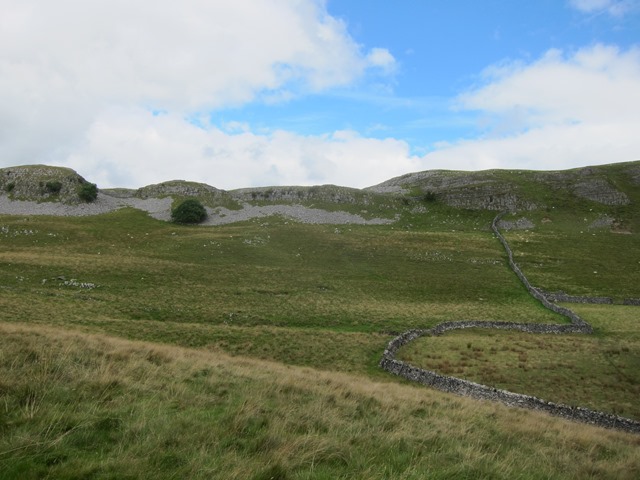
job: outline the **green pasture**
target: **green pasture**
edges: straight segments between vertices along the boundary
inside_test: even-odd
[[[310,225],[275,216],[219,227],[183,226],[157,221],[132,208],[92,217],[0,216],[0,478],[283,478],[636,478],[640,473],[640,443],[634,436],[571,423],[540,414],[457,398],[397,379],[376,367],[386,344],[395,334],[411,328],[427,328],[444,321],[473,320],[560,323],[567,320],[549,312],[530,296],[509,268],[504,250],[489,229],[494,213],[455,210],[436,203],[400,202],[398,222],[384,226]],[[402,349],[401,356],[416,365],[543,398],[638,418],[640,332],[637,307],[569,305],[595,327],[594,336],[548,336],[473,330],[422,339]],[[587,226],[606,212],[602,209],[575,216],[563,211],[525,212],[505,219],[531,218],[536,228],[505,232],[517,261],[535,286],[580,295],[612,296],[617,301],[640,297],[640,239],[634,215],[627,215],[622,232]]]

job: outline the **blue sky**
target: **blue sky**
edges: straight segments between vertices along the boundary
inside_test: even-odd
[[[203,182],[221,188],[293,184],[338,184],[363,188],[407,172],[439,168],[470,170],[493,168],[526,169],[556,169],[640,159],[640,0],[443,1],[413,0],[238,0],[226,2],[121,0],[80,1],[0,0],[0,166],[40,163],[68,166],[102,187],[136,187],[177,178]]]

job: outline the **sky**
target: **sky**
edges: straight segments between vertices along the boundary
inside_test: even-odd
[[[408,173],[434,169],[470,170],[503,169],[556,170],[640,159],[640,0],[180,0],[0,0],[0,168],[34,163],[70,167],[100,188],[121,187],[135,188],[175,179],[200,182],[228,190],[242,187],[332,184],[362,188]]]

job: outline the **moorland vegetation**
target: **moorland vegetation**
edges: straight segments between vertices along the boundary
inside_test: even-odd
[[[528,335],[521,332],[468,329],[410,343],[400,354],[416,366],[545,399],[640,419],[640,331],[638,307],[623,305],[625,299],[640,298],[640,162],[565,172],[478,172],[426,172],[405,176],[362,191],[332,187],[247,190],[234,194],[191,184],[169,183],[175,206],[192,193],[214,216],[254,205],[288,204],[390,220],[376,225],[304,223],[282,216],[258,217],[216,226],[188,226],[159,220],[136,208],[122,208],[92,216],[0,215],[0,478],[278,478],[282,479],[389,478],[637,478],[640,474],[640,436],[572,422],[540,413],[445,394],[389,375],[377,366],[383,351],[394,335],[412,328],[430,328],[444,321],[483,320],[554,324],[566,321],[534,300],[510,269],[504,250],[489,228],[497,210],[513,205],[502,230],[530,283],[545,290],[612,298],[612,305],[570,305],[595,330],[593,335]],[[12,178],[0,202],[27,200],[31,190],[39,201],[64,202],[64,183],[57,197]],[[99,190],[96,203],[111,192]],[[141,195],[135,192],[112,192],[116,195]],[[35,181],[56,181],[49,175]]]

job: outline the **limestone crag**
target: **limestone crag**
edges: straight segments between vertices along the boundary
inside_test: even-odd
[[[635,166],[637,167],[632,167],[627,170],[627,172],[629,175],[633,184],[636,185],[640,185],[640,166]]]
[[[550,209],[570,204],[582,209],[600,208],[597,204],[616,207],[639,201],[636,185],[640,185],[640,162],[625,163],[553,172],[539,172],[515,170],[493,170],[474,172],[435,170],[412,173],[393,178],[375,186],[359,189],[332,185],[306,186],[283,186],[248,188],[226,191],[201,183],[177,180],[151,185],[135,190],[116,188],[105,190],[112,199],[156,199],[196,197],[211,209],[222,207],[232,210],[242,209],[244,205],[304,204],[310,207],[335,209],[327,204],[360,206],[383,205],[389,208],[411,206],[415,209],[424,203],[435,202],[462,209],[522,212],[538,209]],[[78,196],[79,189],[86,180],[71,169],[36,165],[0,169],[0,194],[11,200],[77,205],[82,203]],[[620,225],[610,224],[617,233],[629,233],[622,218]]]
[[[20,200],[31,200],[41,202],[59,202],[65,204],[78,204],[82,202],[78,194],[80,187],[88,181],[71,169],[41,165],[31,165],[29,166],[20,166],[0,169],[0,192],[7,194],[11,199]]]
[[[135,192],[135,196],[142,198],[161,198],[169,196],[191,197],[202,196],[221,196],[227,192],[202,183],[190,182],[179,180],[174,180],[156,184],[150,185],[140,188]]]
[[[524,211],[552,207],[556,204],[579,201],[587,201],[613,206],[630,204],[630,196],[619,187],[628,188],[629,184],[640,185],[640,168],[635,161],[618,167],[588,167],[563,171],[539,172],[530,171],[492,170],[477,172],[463,172],[438,170],[413,173],[394,178],[364,190],[373,192],[417,197],[427,194],[452,207],[479,210],[510,211]],[[616,178],[624,178],[618,186]]]
[[[332,185],[310,186],[309,187],[299,186],[291,186],[269,187],[247,188],[233,190],[229,192],[232,197],[238,201],[243,202],[250,202],[254,201],[267,202],[307,202],[314,201],[324,203],[347,204],[360,204],[364,206],[371,204],[371,194],[358,189],[343,187]]]
[[[514,221],[499,220],[498,224],[498,228],[508,231],[511,230],[527,230],[535,228],[535,224],[532,221],[525,217],[522,217]]]
[[[498,187],[491,185],[484,185],[477,187],[469,187],[461,191],[444,193],[440,197],[444,203],[452,207],[478,210],[507,211],[513,212],[518,211],[534,210],[538,207],[534,202],[528,201],[514,192],[510,192],[504,187]]]
[[[587,199],[605,205],[626,205],[630,203],[628,196],[623,192],[617,190],[606,180],[602,178],[594,178],[588,180],[582,181],[576,184],[573,188],[574,193],[579,197]]]
[[[455,172],[439,170],[421,172],[400,176],[366,190],[377,192],[390,192],[414,195],[420,192],[433,194],[438,200],[452,207],[470,209],[483,209],[497,211],[514,211],[531,210],[539,207],[537,203],[518,193],[518,185],[504,182],[495,171],[491,171],[470,173],[466,172]]]
[[[472,175],[467,175],[462,172],[458,172],[442,170],[431,170],[427,171],[411,173],[396,177],[374,186],[367,188],[366,190],[378,192],[383,192],[395,189],[396,192],[410,189],[413,185],[419,185],[423,190],[435,191],[435,192],[461,188],[465,187],[485,184],[493,181],[494,177],[491,172],[476,172]]]

